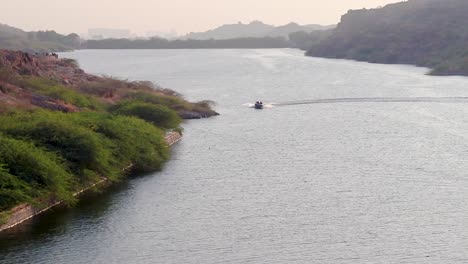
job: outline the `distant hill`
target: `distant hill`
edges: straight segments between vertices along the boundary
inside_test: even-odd
[[[224,25],[209,31],[197,33],[190,33],[177,39],[169,40],[157,37],[149,39],[115,39],[89,40],[80,47],[86,49],[220,49],[265,48],[288,48],[293,46],[288,38],[290,34],[299,31],[308,34],[311,32],[323,31],[335,27],[333,26],[309,25],[300,25],[296,23],[290,23],[286,25],[277,27],[263,23],[259,21],[255,21],[248,24],[241,23],[235,24]]]
[[[317,30],[326,30],[335,26],[307,25],[300,25],[296,23],[290,23],[286,25],[276,27],[272,25],[265,24],[259,21],[254,21],[248,24],[239,23],[223,25],[217,28],[203,32],[194,33],[192,32],[180,38],[183,39],[195,39],[199,40],[216,39],[231,39],[235,38],[260,37],[282,37],[287,38],[290,33],[301,31],[309,32]]]
[[[46,31],[28,32],[4,24],[0,24],[0,49],[19,50],[31,52],[41,52],[64,51],[71,50],[79,47],[80,43],[80,37],[76,34],[62,35],[57,33],[54,31]]]
[[[432,74],[441,75],[468,75],[468,0],[410,0],[409,1],[388,5],[382,8],[366,10],[353,10],[342,16],[341,21],[334,30],[330,31],[329,35],[321,39],[312,33],[316,40],[311,42],[307,55],[331,58],[341,58],[380,63],[395,63],[412,64],[433,68]]]
[[[293,48],[298,48],[306,51],[315,45],[317,45],[322,41],[329,37],[333,34],[333,29],[329,29],[327,30],[322,30],[310,32],[301,31],[295,32],[289,34],[289,39],[290,47]]]
[[[229,39],[219,39],[197,40],[193,39],[181,40],[169,40],[155,37],[150,39],[137,39],[133,40],[127,39],[113,39],[93,40],[89,40],[83,44],[81,48],[86,49],[238,49],[273,48],[285,48],[289,47],[289,43],[284,37],[252,37]]]
[[[315,24],[305,25],[300,25],[296,23],[289,23],[289,24],[282,26],[275,27],[274,29],[269,32],[268,32],[267,36],[276,37],[289,37],[290,34],[296,32],[304,32],[308,33],[318,31],[322,31],[334,28],[336,26],[334,25],[328,26],[324,26]]]

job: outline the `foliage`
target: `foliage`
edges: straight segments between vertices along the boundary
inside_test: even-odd
[[[6,224],[9,218],[10,218],[11,212],[7,211],[3,211],[5,212],[0,212],[0,226]]]
[[[190,111],[196,112],[204,116],[210,116],[218,114],[211,109],[216,104],[212,101],[206,100],[194,103],[190,103],[184,100],[179,96],[175,95],[171,90],[164,89],[162,90],[157,90],[158,92],[161,91],[165,94],[158,94],[146,92],[139,92],[129,93],[126,97],[130,100],[138,101],[152,104],[163,105],[169,108],[179,112]],[[173,128],[172,126],[169,128]]]
[[[2,24],[0,24],[0,48],[2,49],[21,50],[31,52],[66,51],[79,48],[80,42],[80,37],[76,34],[62,35],[57,33],[54,31],[48,31],[26,32],[22,30]]]
[[[120,164],[126,165],[133,164],[133,169],[142,172],[152,171],[161,169],[163,162],[168,159],[168,152],[164,141],[163,132],[153,125],[140,119],[133,117],[113,115],[102,113],[98,114],[96,113],[88,112],[73,115],[74,122],[89,128],[93,131],[102,135],[111,140],[115,143],[114,154]]]
[[[37,93],[57,100],[61,100],[67,103],[77,106],[81,108],[87,108],[91,109],[96,110],[102,107],[96,99],[90,96],[84,95],[74,90],[67,87],[63,86],[52,80],[44,78],[30,77],[24,77],[21,86],[26,88],[32,90]]]
[[[204,101],[200,101],[193,104],[191,110],[197,112],[204,113],[208,113],[212,111],[212,106],[216,105],[215,104],[215,102],[208,100],[202,100]]]
[[[169,129],[177,127],[181,122],[181,120],[177,113],[166,106],[161,104],[148,103],[136,100],[129,101],[123,101],[118,104],[112,108],[111,112],[121,115],[130,116],[134,116],[140,118],[153,124],[157,126]]]
[[[84,176],[83,171],[88,170],[94,171],[99,174],[112,178],[117,178],[119,175],[119,170],[114,167],[119,164],[112,158],[112,151],[113,145],[111,141],[92,131],[75,123],[71,116],[58,112],[38,111],[31,113],[18,113],[0,118],[1,123],[0,128],[4,133],[17,138],[26,139],[33,142],[37,145],[42,146],[48,150],[57,153],[66,160],[68,167],[75,175]]]
[[[159,105],[163,105],[174,110],[187,110],[191,109],[191,104],[184,100],[180,97],[176,96],[164,95],[138,91],[138,92],[129,93],[126,97],[127,99],[153,104]]]
[[[468,75],[468,32],[466,28],[468,24],[468,0],[448,0],[444,1],[432,0],[419,1],[414,0],[388,5],[380,9],[362,10],[352,10],[343,16],[338,26],[327,38],[316,43],[308,50],[307,55],[323,57],[352,59],[380,63],[391,63],[414,64],[435,69],[432,74],[459,74]]]
[[[10,174],[7,169],[4,169],[5,165],[1,165],[0,168],[0,211],[7,209],[11,204],[17,204],[31,200],[32,192],[32,188],[24,181],[17,177]]]
[[[20,52],[3,51],[0,58],[0,76],[2,95],[8,99],[0,101],[0,212],[25,202],[36,203],[48,198],[56,198],[69,203],[74,203],[73,193],[98,181],[104,177],[112,181],[119,181],[127,172],[147,172],[160,170],[169,157],[169,149],[164,138],[165,130],[174,129],[178,132],[181,121],[179,114],[183,111],[208,116],[216,114],[210,107],[212,103],[208,101],[193,103],[187,102],[174,91],[155,87],[151,82],[121,80],[109,77],[98,77],[85,74],[73,60],[55,60],[42,67],[38,61],[30,60],[31,65],[25,60],[26,66],[36,67],[38,71],[23,72],[10,61],[8,56],[16,58],[23,56]],[[47,79],[36,75],[49,76],[55,79]],[[66,82],[66,77],[73,81]]]
[[[182,135],[184,131],[183,127],[179,127],[181,126],[178,127],[172,130],[175,132],[177,132],[181,135]]]
[[[0,135],[0,162],[4,164],[0,172],[0,196],[2,197],[0,207],[4,209],[19,202],[26,201],[34,197],[40,197],[46,194],[53,194],[56,198],[71,202],[73,198],[70,192],[72,187],[73,179],[71,175],[64,166],[61,159],[54,152],[49,152],[25,140],[18,140],[4,135]]]
[[[124,173],[122,169],[132,165],[135,171],[144,172],[160,170],[163,164],[168,158],[168,150],[161,130],[153,125],[135,117],[122,116],[101,112],[66,113],[43,110],[37,110],[26,112],[13,112],[0,116],[0,164],[4,164],[0,169],[0,211],[25,201],[29,201],[34,198],[50,195],[72,202],[72,192],[91,182],[95,182],[98,178],[104,176],[112,180],[119,180]]]

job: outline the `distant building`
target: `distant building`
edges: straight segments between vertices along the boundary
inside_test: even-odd
[[[173,39],[178,37],[178,35],[176,31],[174,30],[170,30],[172,31],[147,31],[146,33],[146,37],[159,37],[169,39]]]
[[[131,31],[128,29],[121,29],[101,28],[95,28],[93,29],[88,29],[88,36],[90,39],[94,39],[99,40],[97,39],[117,38],[115,39],[124,38],[131,38]]]

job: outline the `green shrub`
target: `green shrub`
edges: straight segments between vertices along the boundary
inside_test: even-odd
[[[13,205],[32,200],[32,193],[33,191],[30,185],[29,185],[24,181],[15,176],[10,174],[6,168],[5,170],[5,165],[0,165],[0,211],[8,209]]]
[[[6,224],[11,215],[11,212],[7,211],[5,212],[0,212],[0,225],[2,225]]]
[[[58,84],[50,79],[40,78],[25,78],[21,86],[34,91],[39,94],[50,97],[50,98],[63,101],[81,108],[86,108],[94,110],[97,110],[102,108],[101,104],[94,98],[90,96],[83,95],[76,91],[68,87],[63,86]]]
[[[150,123],[135,117],[115,115],[99,112],[64,113],[40,110],[31,112],[19,112],[0,116],[0,131],[12,137],[28,140],[41,147],[55,153],[62,157],[69,170],[76,176],[79,183],[93,182],[103,175],[115,181],[123,174],[122,169],[132,164],[135,170],[145,172],[161,169],[163,164],[168,158],[169,154],[164,138],[164,132]]]
[[[134,101],[139,101],[147,103],[164,105],[169,108],[177,111],[182,110],[191,110],[191,104],[179,97],[160,94],[158,95],[146,92],[135,92],[128,95],[127,94],[127,98]]]
[[[138,118],[126,116],[115,116],[110,114],[86,112],[82,113],[73,114],[76,123],[87,127],[111,140],[115,145],[114,157],[125,167],[133,163],[133,169],[142,172],[152,171],[161,169],[163,164],[168,158],[168,151],[164,139],[163,132],[153,125]]]
[[[83,172],[85,169],[95,171],[99,174],[114,179],[118,178],[121,174],[118,168],[121,165],[113,157],[112,153],[114,145],[111,141],[99,134],[77,124],[71,119],[72,115],[59,112],[43,111],[38,111],[31,113],[18,113],[0,118],[0,129],[5,133],[13,137],[26,139],[31,141],[40,146],[57,153],[66,160],[71,171],[75,174],[81,176],[87,176]],[[81,181],[88,181],[84,177]]]
[[[134,116],[140,118],[157,126],[165,128],[174,128],[178,127],[181,122],[180,118],[176,112],[163,105],[142,102],[136,101],[123,101],[118,104],[111,109],[112,112],[119,115]]]
[[[73,202],[72,189],[73,179],[71,174],[67,171],[66,167],[55,153],[48,152],[27,141],[14,139],[0,134],[0,162],[4,164],[0,172],[1,184],[1,194],[4,201],[0,204],[2,208],[21,202],[26,201],[33,197],[40,197],[46,194],[50,194],[57,198],[70,202]]]

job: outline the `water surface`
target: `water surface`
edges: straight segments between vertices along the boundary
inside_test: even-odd
[[[427,69],[398,65],[383,65],[304,57],[299,50],[274,50],[84,50],[60,55],[78,59],[82,67],[89,72],[136,80],[149,80],[182,93],[189,100],[209,99],[217,102],[218,117],[184,123],[185,137],[172,150],[172,159],[162,172],[133,179],[96,198],[84,201],[76,209],[60,210],[0,237],[0,263],[330,263],[468,263],[468,163],[468,103],[455,100],[430,100],[430,98],[458,98],[468,96],[468,77],[433,77],[425,75]],[[401,101],[366,100],[313,104],[285,105],[257,111],[245,106],[257,100],[273,103],[334,98],[408,98]],[[429,98],[417,101],[410,98]]]

